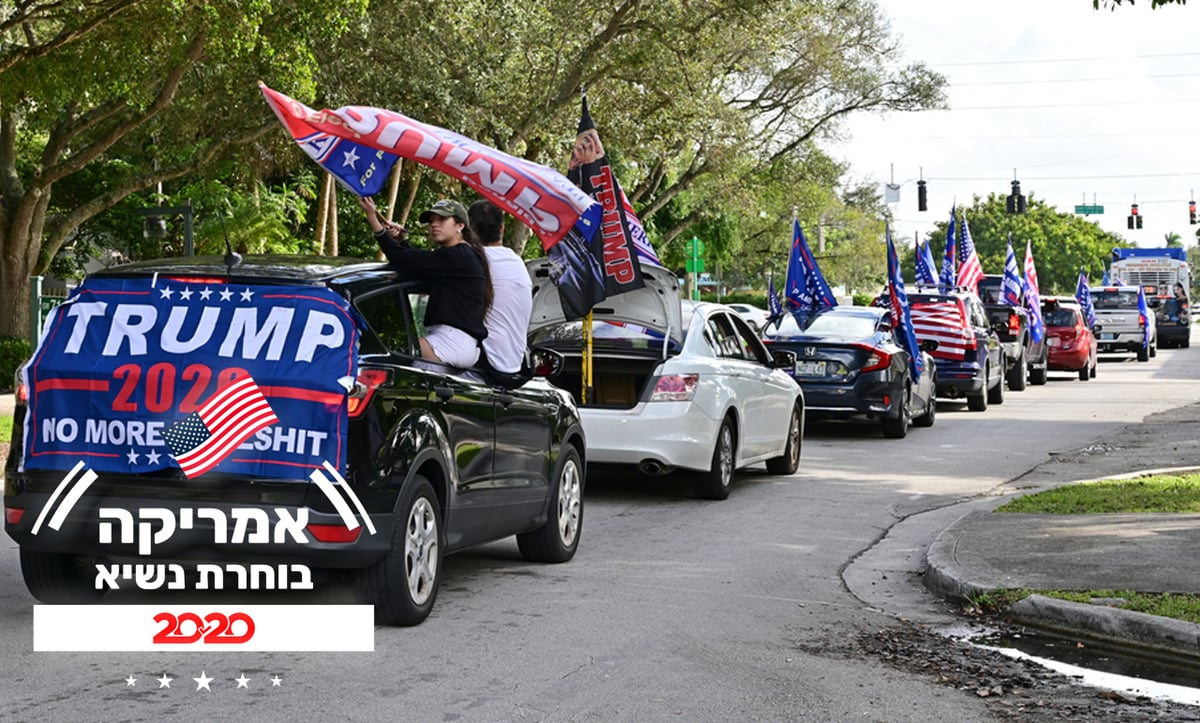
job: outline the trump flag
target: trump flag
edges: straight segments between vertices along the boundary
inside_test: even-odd
[[[338,109],[317,111],[260,83],[265,99],[283,125],[297,142],[321,133],[354,142],[367,149],[415,161],[457,179],[530,227],[540,240],[555,269],[550,275],[559,288],[567,319],[582,318],[603,295],[596,299],[596,283],[603,283],[603,272],[590,248],[592,240],[600,228],[603,207],[558,171],[505,153],[448,130],[420,122],[394,111],[366,106],[345,106]]]
[[[1090,291],[1090,287],[1088,281],[1085,271],[1081,268],[1079,275],[1075,292],[1075,297],[1079,301],[1085,319],[1089,328],[1094,327],[1096,318],[1094,305]]]
[[[1040,294],[1040,289],[1031,246],[1031,241],[1027,240],[1027,246],[1024,267],[1025,273],[1024,280],[1026,305],[1030,322],[1030,330],[1031,336],[1035,342],[1041,342],[1045,335],[1045,327],[1041,311]]]
[[[927,285],[932,286],[937,284],[937,277],[934,272],[936,265],[931,249],[929,240],[926,240],[923,244],[919,244],[916,250],[915,265],[915,282],[919,285]]]
[[[817,311],[837,306],[837,302],[828,284],[824,278],[808,245],[798,220],[794,220],[793,241],[787,271],[785,290],[786,305],[789,311]]]
[[[1012,244],[1012,239],[1010,233],[1007,244],[1007,251],[1001,290],[1003,303],[1012,306],[1020,306],[1023,286],[1020,272]]]
[[[938,281],[939,286],[952,290],[956,286],[957,276],[956,249],[957,245],[956,236],[956,209],[952,208],[947,230],[947,235],[942,264]]]
[[[896,338],[909,354],[910,371],[914,378],[920,377],[924,368],[924,362],[914,330],[908,301],[900,271],[899,259],[890,233],[890,229],[886,229],[888,285],[887,289],[888,301],[887,305],[891,312],[892,323]]]

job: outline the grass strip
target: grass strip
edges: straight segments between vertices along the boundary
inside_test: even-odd
[[[1033,594],[1069,601],[1092,604],[1093,599],[1118,599],[1124,601],[1117,608],[1200,624],[1200,596],[1188,594],[1170,593],[1141,593],[1125,590],[1101,590],[1079,591],[1021,589],[1017,590],[995,590],[973,597],[967,601],[966,610],[967,614],[986,615],[999,614],[1020,600]]]
[[[1123,480],[1107,480],[1066,485],[1053,489],[1018,497],[997,508],[998,512],[1044,513],[1063,514],[1128,513],[1200,513],[1200,474],[1179,475],[1153,475]]]

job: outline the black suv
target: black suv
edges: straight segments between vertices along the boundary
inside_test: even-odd
[[[1003,404],[1006,366],[1006,355],[996,329],[990,325],[987,313],[979,297],[970,291],[959,289],[947,291],[918,286],[916,291],[908,295],[916,338],[921,341],[934,340],[939,346],[932,352],[937,368],[936,392],[939,397],[959,398],[966,396],[970,411],[984,411],[989,404]]]
[[[582,529],[586,439],[572,397],[544,380],[562,360],[550,351],[536,359],[535,378],[516,389],[492,385],[477,374],[418,359],[426,288],[385,265],[358,259],[262,256],[227,265],[220,257],[194,257],[135,263],[94,273],[48,322],[42,344],[18,376],[18,403],[5,483],[6,531],[19,545],[23,575],[31,594],[47,604],[95,600],[116,585],[102,584],[96,567],[114,562],[249,563],[267,567],[355,570],[357,596],[383,624],[414,625],[430,614],[442,578],[442,555],[513,534],[525,559],[561,563],[574,557]],[[237,528],[244,520],[274,522],[273,534],[252,524]]]

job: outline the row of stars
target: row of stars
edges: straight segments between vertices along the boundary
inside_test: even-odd
[[[188,288],[184,288],[178,292],[180,300],[190,300],[194,290]],[[166,286],[160,289],[161,298],[170,299],[176,290]],[[225,289],[219,292],[221,302],[231,300],[235,292]],[[248,287],[245,290],[239,293],[241,300],[247,302],[251,300],[254,294]],[[198,293],[200,300],[208,300],[214,291],[206,287]]]
[[[152,450],[148,453],[144,453],[147,458],[146,465],[158,465],[161,455],[156,451]],[[137,452],[134,448],[130,448],[130,450],[126,455],[130,465],[134,465],[138,464],[138,459],[143,455]]]
[[[201,676],[192,679],[196,684],[196,690],[212,690],[210,684],[215,678],[207,676],[205,671],[202,671]],[[170,688],[172,683],[175,679],[168,676],[164,673],[161,677],[155,679],[159,684],[158,688]],[[251,679],[240,673],[239,677],[230,680],[237,683],[237,688],[244,688],[249,689],[249,683]],[[128,678],[124,679],[127,687],[135,687],[138,679],[131,674]],[[272,683],[272,687],[281,687],[282,679],[276,675],[268,680]]]

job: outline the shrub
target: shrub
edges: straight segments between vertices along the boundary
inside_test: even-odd
[[[12,385],[15,373],[19,366],[31,356],[32,352],[31,346],[27,340],[7,337],[0,337],[0,390],[10,390]]]

